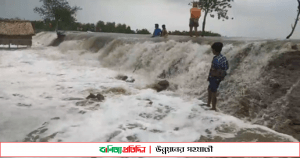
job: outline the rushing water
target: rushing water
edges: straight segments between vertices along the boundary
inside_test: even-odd
[[[206,80],[212,57],[209,45],[217,38],[195,39],[190,40],[186,37],[170,37],[170,39],[150,39],[146,36],[109,34],[77,33],[70,33],[63,42],[56,47],[51,46],[56,37],[55,33],[40,33],[34,37],[34,46],[28,49],[0,50],[0,141],[48,141],[55,142],[59,141],[70,142],[122,142],[126,141],[159,142],[225,141],[262,141],[266,142],[281,141],[298,141],[291,136],[279,133],[262,125],[255,125],[250,122],[242,120],[224,113],[209,111],[198,98],[205,95],[208,84]],[[279,41],[244,39],[218,39],[224,42],[223,54],[229,59],[230,65],[229,75],[220,88],[220,93],[230,93],[233,97],[242,93],[241,87],[247,87],[255,81],[259,82],[258,77],[261,69],[266,66],[269,60],[290,49],[291,41]],[[159,93],[145,87],[156,81],[159,77],[167,79],[171,85],[170,89]],[[101,102],[95,102],[84,100],[91,93],[99,92],[105,96],[105,100]],[[119,74],[127,75],[135,79],[134,84],[114,79]],[[243,56],[243,62],[240,62],[238,56]]]

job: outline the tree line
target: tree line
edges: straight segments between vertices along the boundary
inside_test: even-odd
[[[97,21],[96,25],[92,23],[87,23],[85,24],[76,22],[71,25],[64,25],[64,23],[59,23],[58,29],[60,30],[79,31],[83,31],[102,32],[117,33],[138,34],[152,34],[146,29],[142,29],[132,30],[131,27],[125,24],[117,24],[114,22],[108,22],[106,23],[102,21]],[[33,26],[36,31],[36,32],[45,31],[55,31],[56,27],[56,25],[55,21],[46,20],[44,21],[32,21]],[[189,32],[185,31],[180,31],[176,30],[167,32],[171,35],[180,35],[189,36]],[[221,36],[220,34],[211,32],[212,31],[205,31],[204,34],[206,36]]]
[[[124,24],[117,24],[117,25],[113,22],[104,23],[103,21],[99,21],[96,25],[88,23],[89,24],[83,24],[76,22],[76,12],[82,9],[77,6],[71,7],[67,0],[39,0],[44,4],[40,7],[34,8],[34,12],[38,13],[45,21],[33,21],[32,23],[38,32],[39,30],[43,31],[53,31],[57,27],[57,23],[59,23],[58,29],[76,31],[74,30],[83,31],[89,31],[104,32],[127,33],[150,34],[150,33],[147,29],[143,29],[134,31],[128,26]],[[202,25],[202,35],[207,36],[220,36],[219,34],[205,31],[206,21],[208,14],[212,18],[216,17],[224,21],[224,20],[233,19],[228,16],[227,17],[228,9],[232,8],[231,4],[229,4],[235,0],[198,0],[198,2],[193,1],[190,5],[193,3],[198,3],[198,7],[201,8],[204,13],[204,17]],[[293,34],[298,22],[300,19],[300,0],[296,0],[298,3],[297,9],[298,9],[296,18],[295,22],[292,26],[292,30],[290,34],[285,38],[289,39]],[[179,35],[185,35],[187,34],[184,30],[183,32],[177,31],[173,31],[168,34]],[[20,20],[17,17],[16,20]]]
[[[142,29],[132,30],[131,27],[125,24],[117,24],[114,22],[108,22],[98,21],[96,24],[92,23],[87,23],[71,22],[73,23],[58,22],[58,23],[54,20],[44,19],[46,20],[40,21],[32,21],[33,26],[37,32],[44,31],[55,31],[56,29],[60,30],[77,31],[83,31],[102,32],[118,33],[137,34],[150,34],[150,32],[146,29]]]
[[[108,22],[98,21],[96,24],[90,23],[85,24],[76,22],[76,14],[81,8],[77,6],[70,7],[68,1],[64,0],[39,0],[44,4],[40,7],[34,8],[34,12],[38,13],[45,21],[33,21],[32,23],[36,31],[53,31],[57,29],[59,30],[82,31],[105,32],[117,33],[140,34],[151,34],[147,29],[143,29],[131,30],[131,27],[125,24],[117,24],[114,22]],[[177,35],[187,35],[186,31],[181,32],[179,31],[173,31],[168,34]],[[211,36],[221,36],[216,33],[208,32],[203,31],[204,35]]]
[[[76,6],[71,7],[67,0],[40,0],[43,6],[34,8],[34,12],[39,14],[43,19],[43,21],[33,21],[32,23],[37,31],[52,31],[56,30],[83,31],[103,32],[122,33],[127,33],[134,34],[132,33],[145,34],[151,34],[147,29],[137,30],[135,31],[131,30],[131,27],[124,24],[117,24],[114,22],[107,22],[99,21],[95,24],[91,23],[85,23],[87,24],[76,22],[76,13],[83,8]]]
[[[95,29],[95,32],[107,32],[120,33],[124,33],[135,34],[133,33],[142,34],[150,34],[150,32],[146,29],[137,30],[139,29],[135,30],[137,31],[131,30],[131,27],[125,24],[117,24],[114,22],[108,22],[106,23],[102,21],[98,21],[94,27],[92,28]]]

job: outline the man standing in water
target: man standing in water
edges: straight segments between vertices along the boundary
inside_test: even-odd
[[[198,9],[198,5],[197,2],[195,2],[193,3],[193,7],[190,11],[191,13],[190,24],[189,22],[190,31],[190,35],[192,38],[192,33],[194,27],[195,29],[195,35],[198,36],[197,31],[198,26],[199,28],[199,19],[201,16],[201,11],[202,10]]]
[[[162,31],[161,30],[160,28],[159,30],[159,25],[157,24],[155,24],[155,29],[152,37],[157,37],[161,36]]]
[[[217,94],[217,90],[221,81],[224,79],[227,74],[226,71],[227,71],[229,67],[228,62],[225,56],[224,57],[221,53],[223,46],[223,44],[219,42],[215,42],[211,47],[212,49],[212,53],[215,55],[213,59],[212,64],[209,75],[208,79],[209,83],[208,90],[208,101],[207,105],[209,108],[212,101],[212,106],[211,110],[217,110],[216,107],[217,100],[216,96]]]

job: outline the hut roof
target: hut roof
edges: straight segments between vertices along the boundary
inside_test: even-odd
[[[0,20],[0,35],[8,35],[12,36],[25,35],[34,35],[35,33],[33,28],[31,22],[27,21],[16,21]]]

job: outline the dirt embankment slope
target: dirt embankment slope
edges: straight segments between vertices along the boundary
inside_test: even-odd
[[[291,135],[300,141],[300,51],[291,51],[279,55],[278,57],[270,61],[262,71],[259,84],[255,84],[250,88],[246,89],[243,96],[236,98],[238,105],[221,105],[221,109],[226,112],[237,117],[246,119],[256,124],[264,125],[279,132]],[[224,99],[227,96],[223,95],[220,99]]]

